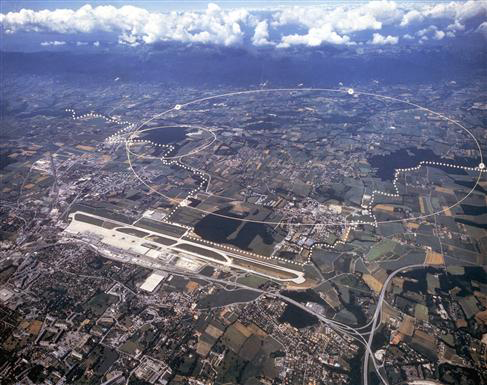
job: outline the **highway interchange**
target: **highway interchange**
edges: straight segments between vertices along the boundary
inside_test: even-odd
[[[379,294],[373,316],[367,323],[358,327],[354,327],[327,317],[309,307],[282,294],[275,290],[264,290],[256,288],[234,281],[230,282],[225,280],[211,277],[195,272],[193,272],[167,264],[160,263],[151,258],[140,256],[133,258],[119,256],[113,253],[107,253],[101,248],[95,246],[91,243],[72,235],[65,234],[65,242],[78,242],[88,246],[105,257],[120,262],[137,264],[141,266],[175,275],[184,276],[190,278],[194,278],[222,285],[228,290],[228,288],[237,288],[252,291],[268,298],[278,299],[295,306],[315,317],[343,337],[347,337],[354,340],[364,346],[365,352],[363,363],[363,384],[368,385],[369,377],[369,361],[372,361],[375,371],[383,384],[388,385],[388,381],[380,371],[381,367],[377,361],[372,350],[372,344],[375,333],[380,324],[382,309],[383,304],[389,283],[396,275],[410,269],[421,268],[425,268],[426,264],[415,264],[402,267],[390,273],[383,286]]]
[[[300,303],[275,291],[269,291],[251,287],[240,283],[227,281],[209,277],[193,272],[166,265],[160,264],[156,267],[142,258],[137,258],[138,264],[173,274],[196,278],[223,285],[253,291],[270,298],[278,299],[295,306],[312,315],[341,335],[353,339],[365,347],[365,353],[363,363],[363,384],[368,385],[369,379],[369,361],[372,361],[375,371],[382,383],[388,385],[388,381],[380,371],[381,367],[378,363],[372,351],[372,344],[376,330],[380,325],[383,304],[389,283],[396,275],[407,270],[427,267],[423,264],[415,264],[402,267],[390,273],[383,285],[379,294],[373,316],[366,324],[355,328],[327,317]],[[204,101],[243,94],[266,92],[326,91],[370,96],[408,104],[412,107],[428,112],[455,125],[465,131],[473,140],[479,151],[480,161],[478,167],[467,169],[478,171],[478,175],[472,188],[466,196],[447,209],[450,209],[459,204],[472,193],[480,181],[482,173],[486,171],[480,146],[474,135],[460,123],[443,115],[411,102],[391,97],[363,92],[350,92],[350,89],[339,90],[331,89],[301,89],[274,89],[250,90],[211,96],[176,105],[172,108],[155,115],[137,126],[133,124],[122,130],[123,134],[116,133],[109,138],[111,142],[124,144],[130,169],[138,180],[152,191],[160,195],[163,195],[140,177],[134,169],[132,163],[132,158],[141,156],[131,151],[130,146],[134,144],[134,140],[148,123],[173,111],[184,110],[185,107]],[[182,156],[162,158],[160,161],[179,164]],[[415,220],[437,215],[442,212],[435,212],[430,214],[408,219],[406,220]],[[209,191],[211,175],[206,174],[208,179],[204,190]],[[210,212],[204,212],[210,215],[216,215],[234,219],[236,218]],[[108,258],[119,260],[116,256],[103,254]],[[290,225],[310,225],[301,223],[290,223]],[[444,166],[462,168],[457,165],[448,165]],[[375,221],[374,225],[386,222],[379,222]],[[134,263],[134,261],[122,260],[126,262]],[[195,170],[200,173],[205,173],[201,170]],[[246,221],[254,222],[252,220],[242,219]],[[79,242],[80,239],[70,239]],[[270,224],[274,222],[264,222]]]

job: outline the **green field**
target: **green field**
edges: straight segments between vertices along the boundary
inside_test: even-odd
[[[372,247],[369,251],[366,256],[367,260],[372,261],[379,259],[390,259],[394,254],[393,252],[398,243],[388,239],[384,239]]]

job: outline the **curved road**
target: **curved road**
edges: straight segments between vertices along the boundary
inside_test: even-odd
[[[427,267],[427,265],[421,264],[414,264],[416,265],[411,265],[400,268],[391,273],[387,278],[384,284],[380,293],[375,312],[373,316],[373,321],[369,336],[367,343],[365,355],[364,359],[363,376],[363,384],[368,385],[368,367],[369,359],[371,355],[371,348],[376,329],[378,325],[377,324],[382,308],[382,304],[384,300],[385,295],[389,283],[395,275],[401,272],[409,269],[418,268],[422,268]],[[388,385],[387,381],[382,375],[377,368],[374,360],[374,365],[376,368],[377,373],[381,380],[384,384]],[[373,354],[372,356],[373,360],[374,358]]]
[[[429,266],[422,264],[416,264],[403,267],[392,272],[385,281],[379,296],[376,309],[372,318],[367,324],[372,323],[370,331],[362,333],[358,332],[366,325],[358,328],[354,328],[350,326],[328,318],[321,314],[314,311],[301,303],[279,293],[271,292],[256,288],[251,287],[237,282],[229,282],[225,280],[210,277],[196,273],[181,270],[177,268],[165,267],[150,267],[153,269],[167,272],[173,274],[197,278],[222,284],[226,286],[238,287],[259,293],[268,297],[282,300],[299,308],[316,317],[323,322],[340,335],[344,334],[352,338],[365,346],[365,353],[363,371],[363,385],[368,385],[368,370],[369,359],[371,359],[378,376],[384,384],[388,385],[387,381],[379,371],[379,367],[371,350],[372,343],[378,324],[387,287],[394,276],[403,271],[415,268],[424,268]],[[81,241],[84,244],[95,250],[106,258],[111,259],[120,260],[111,256],[107,255],[93,245]],[[70,242],[80,242],[79,239],[71,238]],[[369,334],[368,340],[363,336]]]

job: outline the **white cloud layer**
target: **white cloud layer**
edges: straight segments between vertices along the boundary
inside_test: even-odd
[[[274,43],[269,40],[269,35],[268,24],[267,20],[263,20],[263,21],[258,22],[255,27],[254,36],[253,34],[252,41],[253,45],[257,46],[261,46],[274,45],[272,44]]]
[[[444,31],[440,30],[436,27],[436,26],[432,25],[427,28],[420,30],[415,34],[421,38],[421,39],[426,40],[431,37],[433,40],[441,40],[447,35]],[[454,36],[454,32],[450,32],[450,37]]]
[[[351,7],[300,6],[286,7],[267,12],[247,10],[242,8],[233,10],[223,9],[211,3],[204,12],[156,12],[129,5],[118,7],[108,5],[96,6],[86,5],[76,10],[68,9],[45,10],[37,11],[25,9],[0,15],[0,25],[4,33],[11,34],[18,32],[45,33],[79,35],[77,41],[83,40],[82,34],[111,33],[120,44],[136,45],[167,41],[213,44],[227,46],[239,46],[243,45],[289,47],[296,45],[317,46],[324,44],[342,44],[346,45],[365,44],[381,45],[399,43],[401,36],[410,42],[415,41],[438,40],[455,37],[459,33],[485,33],[487,17],[487,1],[471,1],[433,4],[401,3],[389,0],[381,0]],[[477,25],[473,28],[467,26],[471,20],[477,20]]]
[[[44,41],[39,44],[42,46],[61,46],[66,44],[66,42],[64,41],[60,41],[54,40],[56,41]]]
[[[390,35],[386,36],[382,36],[382,35],[378,33],[374,33],[373,36],[372,41],[371,39],[370,44],[377,45],[393,45],[398,43],[399,39],[398,37],[392,36]]]
[[[479,32],[483,34],[487,39],[487,22],[484,22],[477,28],[477,32]]]

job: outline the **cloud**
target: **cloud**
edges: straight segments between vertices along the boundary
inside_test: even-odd
[[[42,46],[59,46],[64,45],[67,43],[64,41],[60,41],[54,40],[56,41],[44,41],[39,44]]]
[[[390,35],[386,36],[382,36],[382,35],[378,33],[374,33],[373,36],[372,41],[371,39],[370,44],[377,45],[394,45],[398,43],[399,39],[398,37],[392,36]]]
[[[77,10],[63,9],[35,11],[23,9],[18,12],[10,12],[0,16],[0,22],[5,32],[12,33],[19,31],[30,32],[52,32],[62,34],[79,34],[97,32],[112,32],[118,34],[119,41],[133,45],[136,42],[153,43],[157,41],[174,40],[184,42],[191,42],[210,43],[226,45],[237,45],[242,41],[243,35],[240,23],[245,23],[249,13],[243,9],[224,11],[215,4],[209,4],[206,12],[181,12],[159,13],[151,12],[135,6],[123,6],[119,8],[112,6],[97,6],[85,5]]]
[[[434,25],[432,25],[427,28],[420,30],[415,34],[423,39],[423,41],[428,40],[428,38],[432,38],[434,40],[441,40],[447,35],[444,31],[437,29],[439,28]],[[451,32],[448,36],[450,37],[454,37]]]
[[[119,7],[108,5],[93,6],[88,4],[76,9],[35,10],[25,9],[0,15],[0,29],[8,35],[20,32],[53,34],[52,39],[64,40],[63,35],[75,36],[73,42],[85,40],[82,36],[100,34],[112,37],[114,42],[132,46],[167,41],[235,46],[251,45],[259,47],[264,46],[289,47],[294,45],[317,46],[324,44],[354,45],[358,43],[373,44],[398,44],[400,36],[415,36],[437,40],[469,33],[483,33],[485,27],[480,27],[487,19],[487,2],[471,0],[466,2],[435,3],[399,2],[388,0],[381,0],[359,5],[334,7],[324,6],[288,6],[262,11],[240,9],[223,9],[211,2],[204,11],[164,12],[150,11],[141,7],[126,5]],[[431,26],[437,28],[422,35],[417,33]],[[360,33],[366,33],[365,37],[372,35],[372,39],[366,41]]]
[[[407,26],[413,23],[421,22],[423,21],[425,16],[419,11],[417,10],[411,10],[403,15],[402,19],[399,26],[403,27]]]
[[[445,36],[445,32],[441,31],[442,30],[438,30],[434,32],[433,39],[438,40],[442,40]]]
[[[342,6],[332,9],[326,7],[310,6],[306,7],[302,6],[288,7],[276,12],[274,16],[274,20],[272,24],[274,27],[294,25],[316,29],[331,30],[339,35],[348,35],[351,33],[369,30],[379,30],[384,26],[396,23],[401,19],[403,12],[394,1],[381,0],[383,1],[371,1],[366,4],[354,7],[346,7]]]
[[[319,28],[311,28],[306,35],[298,35],[298,34],[283,36],[281,41],[277,47],[282,48],[287,48],[294,45],[317,46],[324,44],[322,43],[341,44],[355,44],[351,42],[349,37],[345,35],[341,36],[332,30],[330,25],[325,25]]]
[[[257,23],[252,40],[253,45],[258,46],[262,46],[271,45],[274,43],[270,41],[269,42],[269,38],[268,21],[264,20]]]
[[[453,21],[448,27],[449,30],[454,30],[459,31],[465,29],[465,24],[467,21],[477,17],[487,18],[487,2],[480,0],[470,0],[466,2],[458,2],[442,3],[424,8],[424,13],[426,17],[433,21],[436,19],[445,19]]]
[[[148,15],[144,23],[140,23],[136,20],[131,20],[131,27],[124,29],[125,35],[121,35],[132,44],[135,40],[147,43],[153,43],[159,41],[168,41],[173,40],[188,43],[198,43],[215,44],[227,46],[232,46],[239,45],[243,42],[244,34],[241,26],[247,24],[249,15],[246,10],[241,9],[225,11],[215,4],[209,4],[206,12],[185,12],[179,13],[173,12],[164,14],[160,13],[152,13]],[[143,18],[142,14],[139,18]]]
[[[483,23],[479,25],[476,31],[483,34],[487,39],[487,22],[483,22]]]

